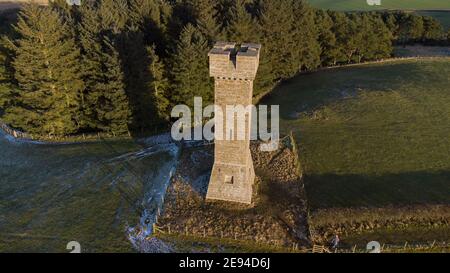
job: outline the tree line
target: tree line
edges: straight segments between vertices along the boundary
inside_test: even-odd
[[[295,0],[87,0],[80,6],[68,6],[65,0],[55,0],[48,6],[29,4],[23,6],[9,29],[2,31],[0,62],[0,111],[2,119],[12,126],[33,134],[63,136],[82,133],[105,132],[117,135],[144,133],[159,128],[166,128],[170,121],[170,108],[178,104],[192,105],[194,96],[201,96],[206,104],[213,102],[213,84],[209,77],[207,53],[216,41],[255,42],[263,44],[260,68],[255,84],[255,94],[270,90],[278,81],[289,78],[302,71],[311,71],[319,67],[381,59],[392,56],[393,43],[442,42],[446,37],[439,23],[432,18],[400,12],[360,12],[346,13],[313,9],[305,1]]]
[[[450,45],[450,29],[448,29],[446,33],[440,22],[435,18],[428,16],[421,16],[417,14],[409,12],[396,11],[394,12],[382,12],[383,20],[393,35],[395,43],[401,45],[420,43],[427,45]]]

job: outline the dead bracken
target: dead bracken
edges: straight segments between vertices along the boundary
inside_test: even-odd
[[[197,179],[203,177],[207,177],[211,170],[213,153],[212,147],[189,148],[183,150],[174,180],[168,190],[162,214],[157,223],[158,230],[171,234],[253,241],[258,243],[292,247],[294,245],[300,247],[310,245],[306,216],[306,204],[301,176],[298,166],[298,161],[292,138],[286,137],[281,142],[279,150],[274,152],[259,152],[258,143],[251,143],[251,150],[254,161],[256,174],[256,182],[253,195],[254,202],[250,205],[220,201],[206,201],[205,196],[208,179]]]

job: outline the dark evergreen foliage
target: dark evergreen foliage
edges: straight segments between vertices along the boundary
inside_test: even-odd
[[[169,125],[171,106],[178,104],[192,105],[194,96],[201,96],[206,104],[213,101],[212,81],[209,77],[207,52],[217,40],[262,43],[261,62],[255,85],[255,94],[270,90],[278,81],[290,78],[300,71],[310,71],[319,67],[381,59],[391,56],[393,43],[406,45],[410,43],[443,44],[450,43],[450,33],[444,33],[439,22],[432,18],[404,12],[356,12],[346,13],[313,9],[304,0],[85,0],[80,7],[67,5],[65,0],[55,0],[50,6],[25,5],[16,20],[14,14],[0,17],[2,39],[0,45],[0,117],[12,126],[34,134],[67,135],[81,133],[107,132],[116,135],[146,132]]]
[[[81,120],[80,115],[80,99],[81,93],[84,88],[84,83],[81,78],[80,51],[76,44],[69,27],[54,9],[44,8],[34,4],[27,4],[20,13],[18,22],[15,27],[18,37],[7,44],[15,56],[12,65],[14,69],[14,77],[17,82],[19,91],[14,97],[12,105],[5,110],[4,119],[13,126],[26,129],[30,132],[53,135],[64,135],[77,132]]]

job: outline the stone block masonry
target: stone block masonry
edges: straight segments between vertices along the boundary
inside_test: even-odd
[[[230,106],[241,105],[245,107],[252,104],[253,90],[253,82],[255,78],[259,64],[259,58],[261,45],[248,43],[240,45],[228,42],[218,42],[209,53],[210,67],[210,76],[215,78],[215,105],[220,106],[224,112],[223,118],[226,119],[226,105]],[[230,140],[215,140],[214,163],[206,198],[208,200],[218,200],[235,202],[248,204],[252,204],[253,187],[255,176],[252,157],[250,151],[250,131],[251,113],[247,113],[245,117],[245,136],[244,140],[239,140],[235,137]],[[237,135],[237,123],[236,121],[234,131]],[[225,126],[226,123],[225,119],[222,124]]]

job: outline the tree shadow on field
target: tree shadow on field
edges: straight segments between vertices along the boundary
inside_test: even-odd
[[[398,174],[389,174],[376,176],[364,175],[342,175],[332,174],[316,175],[314,174],[305,176],[306,193],[310,207],[313,209],[318,209],[334,207],[379,207],[391,205],[400,206],[422,204],[450,204],[450,171],[439,171],[435,172],[409,172]]]
[[[144,35],[140,30],[123,32],[115,38],[118,41],[119,53],[124,74],[124,80],[125,88],[128,99],[128,103],[132,113],[131,123],[129,126],[129,130],[133,136],[138,137],[144,135],[152,134],[156,132],[165,125],[165,121],[161,119],[158,113],[157,101],[152,90],[151,84],[153,79],[150,69],[150,59],[148,49],[144,44],[145,39]]]
[[[390,63],[337,68],[303,74],[297,76],[283,82],[269,94],[263,98],[260,104],[267,105],[280,105],[280,112],[281,118],[288,120],[298,119],[295,113],[308,112],[314,111],[322,106],[339,100],[353,98],[363,91],[382,91],[387,92],[398,89],[406,84],[411,85],[420,85],[427,81],[432,80],[433,76],[428,73],[424,73],[420,63],[407,62],[403,63]]]

